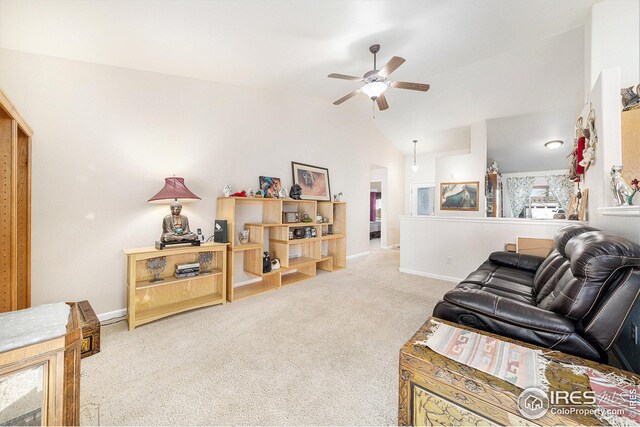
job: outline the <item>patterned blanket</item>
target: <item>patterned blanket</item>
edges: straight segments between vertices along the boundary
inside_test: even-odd
[[[535,387],[548,391],[548,383],[545,376],[545,368],[549,362],[543,356],[541,351],[531,349],[459,328],[450,326],[431,320],[438,325],[426,341],[418,341],[413,345],[425,345],[434,351],[455,361],[466,365],[509,382],[521,388]]]

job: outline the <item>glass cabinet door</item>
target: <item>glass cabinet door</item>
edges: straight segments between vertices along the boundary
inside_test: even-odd
[[[40,426],[46,417],[46,387],[45,382],[47,361],[38,365],[29,367],[18,371],[8,373],[0,376],[0,425],[25,426]]]

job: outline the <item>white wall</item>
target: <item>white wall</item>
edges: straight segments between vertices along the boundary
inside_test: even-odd
[[[590,78],[590,90],[594,86],[599,75],[603,70],[620,66],[620,87],[636,86],[640,81],[639,63],[640,59],[640,0],[606,0],[593,5],[591,11],[591,19],[587,35],[590,39],[586,42],[590,47],[590,68],[586,70]]]
[[[89,299],[98,314],[125,307],[125,259],[122,248],[150,246],[160,237],[162,220],[169,208],[145,202],[162,187],[165,176],[185,176],[187,186],[203,200],[184,205],[183,213],[188,216],[193,229],[199,227],[209,236],[215,216],[216,200],[225,184],[230,183],[237,189],[258,186],[258,175],[278,176],[288,188],[291,184],[291,160],[329,168],[332,194],[342,191],[348,204],[348,255],[368,251],[368,225],[370,168],[373,163],[388,168],[390,219],[402,213],[404,156],[381,135],[367,115],[359,115],[349,106],[334,107],[330,101],[119,68],[35,55],[0,49],[0,85],[34,130],[33,148],[32,251],[32,304]],[[388,238],[398,238],[398,219],[389,222]]]
[[[552,238],[557,230],[570,222],[566,221],[547,220],[541,221],[518,219],[494,218],[475,218],[409,217],[401,217],[401,236],[400,271],[430,277],[458,282],[475,270],[486,260],[491,252],[504,250],[504,243],[516,243],[516,237]]]
[[[436,158],[436,192],[437,196],[436,205],[436,215],[447,216],[485,216],[486,207],[486,199],[484,193],[484,184],[486,168],[487,129],[485,121],[471,123],[470,144],[470,153],[464,154],[440,157]],[[463,182],[465,181],[478,181],[479,184],[478,199],[479,210],[470,212],[440,210],[440,184],[443,182]]]

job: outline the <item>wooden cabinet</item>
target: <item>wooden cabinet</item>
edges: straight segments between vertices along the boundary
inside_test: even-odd
[[[221,197],[217,203],[217,219],[227,220],[229,244],[228,254],[227,298],[230,302],[299,282],[316,276],[317,270],[335,271],[346,267],[346,202],[319,201],[269,198]],[[263,273],[262,259],[263,251],[280,260],[281,269]],[[250,283],[238,285],[235,279],[234,271],[242,256],[242,270],[257,278]],[[313,229],[316,237],[296,238],[289,236],[294,229]],[[283,213],[297,213],[300,222],[292,223],[283,223]],[[245,244],[238,244],[238,233],[243,230],[249,230],[249,242]],[[312,222],[301,222],[306,214]],[[320,224],[316,219],[317,215],[324,218]]]
[[[4,93],[0,89],[0,313],[30,307],[31,302],[30,287],[30,255],[31,185],[31,143],[32,131]]]
[[[41,334],[44,338],[22,344],[17,344],[0,353],[0,384],[2,388],[0,395],[0,425],[79,425],[80,379],[80,353],[81,331],[77,305],[71,302],[66,327],[66,333],[61,334],[40,332],[39,328],[51,332],[51,319],[36,308],[17,312],[11,319],[6,318],[0,319],[0,328],[29,322],[30,326],[23,336],[30,336],[34,333]]]
[[[128,274],[127,315],[129,330],[133,330],[136,326],[192,309],[226,303],[226,289],[225,285],[227,272],[226,253],[226,244],[218,243],[205,243],[200,246],[184,246],[168,248],[161,250],[154,248],[140,248],[123,250],[127,256]],[[197,276],[182,278],[175,278],[175,267],[179,264],[199,262],[201,254],[211,252],[212,260],[206,272],[201,262],[201,273]],[[165,265],[158,277],[163,280],[154,282],[148,267],[149,260],[164,257]]]
[[[500,176],[494,173],[489,173],[486,175],[485,186],[486,204],[487,208],[486,215],[488,217],[503,217],[502,206],[502,184]]]

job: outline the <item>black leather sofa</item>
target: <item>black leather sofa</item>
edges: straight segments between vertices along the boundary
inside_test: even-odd
[[[489,259],[455,288],[444,295],[432,312],[435,317],[571,354],[602,362],[607,362],[607,351],[617,338],[628,315],[640,292],[640,246],[622,237],[607,234],[594,228],[579,224],[571,224],[559,230],[555,236],[554,248],[546,258],[506,252],[493,252]]]

